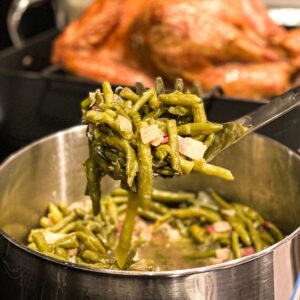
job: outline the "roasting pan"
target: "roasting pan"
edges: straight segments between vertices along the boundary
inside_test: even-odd
[[[95,89],[99,86],[98,82],[78,77],[65,72],[61,68],[50,64],[50,55],[52,42],[58,32],[53,29],[24,42],[20,49],[10,48],[0,52],[0,160],[13,151],[41,137],[65,128],[80,124],[80,101],[86,96],[88,92]],[[265,101],[256,101],[229,97],[223,94],[221,90],[217,88],[205,95],[205,103],[210,120],[222,122],[234,119],[259,107]],[[263,128],[260,132],[283,143],[295,151],[300,151],[300,106],[292,111],[271,124]]]

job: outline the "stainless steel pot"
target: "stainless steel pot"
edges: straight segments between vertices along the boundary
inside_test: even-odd
[[[0,298],[7,299],[165,299],[248,299],[273,299],[280,300],[289,299],[296,276],[300,269],[300,157],[277,142],[258,135],[253,135],[236,145],[216,159],[217,163],[233,170],[236,180],[230,183],[197,174],[175,178],[171,180],[157,180],[155,184],[160,187],[172,190],[180,190],[197,191],[208,186],[212,187],[228,198],[247,203],[278,224],[288,235],[284,240],[261,252],[241,259],[213,266],[185,270],[146,273],[105,270],[95,270],[69,263],[63,263],[30,250],[22,244],[30,228],[36,225],[39,218],[44,212],[48,201],[66,200],[71,203],[82,198],[85,182],[82,163],[87,155],[85,128],[80,126],[56,134],[37,142],[22,150],[7,160],[0,168]],[[107,178],[102,186],[105,191],[112,189],[117,184]]]

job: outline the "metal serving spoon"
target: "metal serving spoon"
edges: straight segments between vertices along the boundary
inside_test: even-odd
[[[259,108],[251,113],[240,118],[236,120],[223,124],[223,129],[215,134],[215,138],[213,142],[205,154],[206,161],[210,161],[217,155],[221,152],[228,148],[235,143],[261,127],[283,115],[288,112],[300,103],[300,86],[298,86],[289,90],[285,93],[275,98],[269,103]]]

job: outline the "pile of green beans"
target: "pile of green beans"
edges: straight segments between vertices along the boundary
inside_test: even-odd
[[[205,259],[205,264],[212,264],[242,257],[260,251],[281,240],[284,234],[272,223],[264,219],[257,211],[241,203],[229,202],[213,191],[208,191],[209,203],[205,203],[193,193],[163,191],[154,189],[152,200],[147,208],[137,207],[137,213],[140,219],[152,229],[152,234],[167,223],[183,237],[191,240],[198,248],[196,253],[187,258],[195,261],[195,266]],[[122,268],[117,260],[117,253],[120,239],[124,238],[121,244],[127,249],[128,237],[119,236],[127,206],[132,205],[128,200],[131,192],[121,189],[117,189],[102,197],[101,206],[101,213],[96,216],[92,214],[91,207],[80,204],[68,206],[64,204],[56,205],[50,202],[46,215],[40,219],[40,227],[31,231],[28,238],[28,247],[55,258],[96,268],[121,269],[148,271],[155,269],[155,265],[151,261],[151,257],[144,261],[136,261],[135,255],[141,246],[149,241],[143,241],[143,232],[140,237],[135,233],[135,239],[126,256]]]
[[[114,92],[108,82],[102,83],[102,90],[98,89],[81,103],[83,118],[83,123],[88,125],[87,133],[89,146],[89,157],[85,163],[87,178],[87,192],[93,201],[93,210],[96,216],[100,210],[100,181],[103,176],[108,175],[116,180],[120,180],[122,188],[138,192],[138,197],[141,206],[145,209],[151,200],[152,186],[153,175],[172,176],[176,174],[188,174],[194,171],[230,180],[234,179],[230,171],[207,163],[203,157],[195,160],[179,153],[179,137],[189,137],[198,142],[203,142],[203,146],[208,149],[213,141],[216,132],[222,130],[222,124],[209,122],[206,116],[204,105],[199,95],[191,93],[191,91],[183,92],[183,83],[181,79],[176,80],[174,91],[170,93],[166,93],[162,78],[157,78],[155,88],[146,89],[138,82],[135,91],[127,87],[120,87]],[[151,132],[152,127],[158,130],[165,136],[164,141],[159,141],[154,145],[149,142],[144,142],[140,133],[148,128]]]

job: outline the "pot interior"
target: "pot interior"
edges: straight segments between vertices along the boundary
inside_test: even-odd
[[[50,201],[58,202],[63,200],[69,203],[83,199],[85,187],[85,176],[82,164],[87,156],[87,145],[84,126],[78,126],[66,131],[58,133],[33,144],[19,152],[4,163],[0,169],[0,229],[19,242],[25,242],[30,228],[37,226],[39,218],[45,213],[47,205]],[[253,134],[226,151],[215,159],[214,163],[232,170],[236,180],[229,182],[207,176],[196,174],[181,176],[171,179],[156,179],[155,186],[164,189],[175,191],[181,190],[194,192],[211,187],[227,199],[247,204],[257,210],[264,216],[274,222],[288,235],[300,225],[300,187],[299,183],[300,175],[300,157],[277,142],[259,135]],[[102,185],[103,193],[107,192],[118,186],[118,182],[105,178]]]

